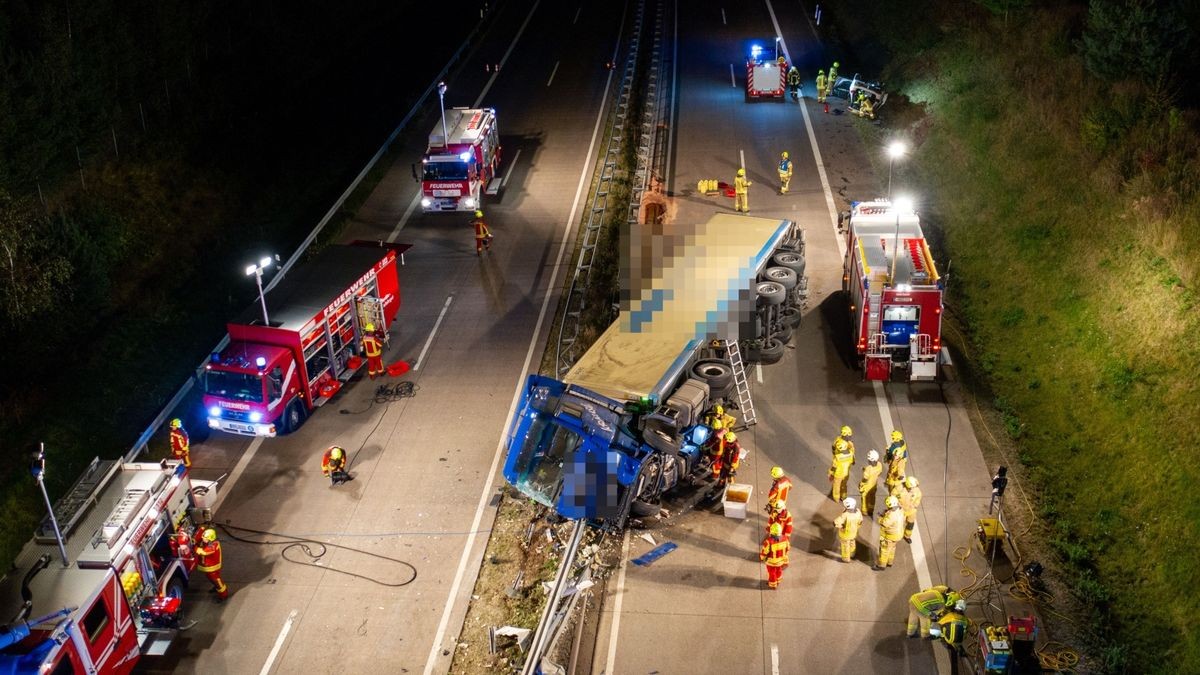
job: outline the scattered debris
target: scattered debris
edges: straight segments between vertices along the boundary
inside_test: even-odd
[[[676,544],[672,542],[668,542],[659,546],[637,558],[632,561],[635,565],[642,566],[647,566],[663,556],[678,548]]]
[[[640,538],[648,542],[652,546],[656,546],[657,544],[656,540],[648,533],[644,533],[640,535]]]
[[[531,629],[517,627],[509,625],[493,630],[495,637],[511,637],[515,639],[520,649],[524,652],[528,647],[528,643],[532,633]]]

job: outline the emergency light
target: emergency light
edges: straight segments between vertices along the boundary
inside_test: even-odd
[[[762,51],[762,47],[756,44],[751,47],[751,55],[755,60],[761,55]]]
[[[464,152],[459,155],[459,159],[462,161],[467,162],[471,161],[472,155],[470,152]]]
[[[266,360],[265,357],[260,356],[255,359],[255,365],[260,369],[265,368],[266,364]]]
[[[221,413],[221,409],[217,406],[213,405],[215,406],[210,407],[208,413],[209,411],[210,416],[215,417],[220,417]]]
[[[249,413],[249,418],[250,422],[255,423],[259,423],[262,418],[262,413],[258,411],[253,411]]]

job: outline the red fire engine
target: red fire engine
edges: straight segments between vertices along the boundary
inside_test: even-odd
[[[496,195],[501,188],[502,180],[497,174],[501,149],[494,109],[453,108],[445,111],[444,120],[438,120],[429,136],[428,147],[422,159],[422,207],[425,212],[452,211],[473,211],[481,207],[483,194]]]
[[[783,102],[786,86],[787,63],[776,58],[766,56],[761,45],[753,44],[750,49],[746,64],[746,89],[745,96],[747,102],[756,100],[773,98]]]
[[[287,277],[264,297],[271,325],[264,325],[261,308],[257,302],[227,326],[230,342],[224,350],[211,356],[202,375],[203,400],[210,428],[241,435],[271,436],[296,430],[314,409],[328,401],[363,364],[361,341],[367,325],[373,325],[376,336],[386,344],[388,329],[401,304],[396,257],[406,246],[384,247],[373,241],[359,244],[330,246]]]
[[[48,517],[19,554],[14,566],[0,582],[0,596],[13,617],[0,632],[0,673],[81,673],[128,674],[142,655],[163,655],[180,627],[182,595],[197,561],[190,544],[194,529],[192,483],[183,464],[173,459],[155,463],[131,463],[97,459],[55,507],[63,539],[59,540]],[[177,531],[189,544],[181,547],[173,543]]]
[[[907,367],[909,380],[934,380],[937,376],[944,287],[915,213],[911,207],[880,200],[853,204],[851,210],[840,215],[839,224],[846,232],[847,253],[844,263],[843,289],[849,298],[852,338],[868,380],[889,380],[894,366]]]

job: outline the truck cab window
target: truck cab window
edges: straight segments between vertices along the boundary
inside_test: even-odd
[[[283,385],[283,374],[281,366],[276,366],[270,373],[268,377],[268,399],[272,401],[277,400],[282,397]]]
[[[103,598],[98,598],[93,607],[87,612],[82,621],[85,635],[90,643],[95,643],[109,621],[109,614]]]

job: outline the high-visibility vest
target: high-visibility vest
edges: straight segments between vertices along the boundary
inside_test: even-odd
[[[869,491],[877,486],[878,479],[882,472],[882,464],[876,462],[865,465],[863,469],[863,475],[859,485],[859,489],[860,493]]]
[[[917,611],[926,616],[943,611],[946,606],[946,595],[950,589],[944,585],[938,585],[921,591],[910,596],[910,603]]]
[[[382,355],[382,348],[378,339],[372,335],[368,335],[363,338],[363,343],[364,349],[368,357],[377,357]]]
[[[902,538],[905,522],[904,515],[900,509],[896,508],[887,511],[880,521],[880,531],[881,537],[890,541],[898,541]]]
[[[847,450],[853,455],[856,451],[854,443],[850,439],[839,436],[831,443],[831,455],[835,456],[838,454],[837,447],[837,441],[840,439],[845,440],[847,446]]]
[[[174,456],[181,457],[190,449],[190,441],[186,432],[182,428],[170,429],[170,444]]]
[[[792,162],[788,159],[781,159],[778,170],[779,174],[788,176],[792,175]]]
[[[783,537],[777,538],[769,536],[763,541],[760,557],[763,558],[767,566],[774,567],[779,567],[789,564],[789,559],[790,545],[787,539]]]
[[[769,532],[771,525],[780,524],[782,529],[782,536],[786,538],[790,537],[794,529],[794,518],[786,508],[781,510],[774,511],[769,515],[767,527]]]
[[[863,515],[859,510],[852,511],[845,511],[835,519],[834,523],[838,533],[839,539],[845,541],[854,540],[857,536],[858,530],[863,520]]]
[[[835,478],[842,478],[849,475],[850,469],[855,462],[854,453],[848,448],[843,452],[834,455],[831,473]]]
[[[213,572],[221,570],[222,566],[222,555],[220,542],[215,540],[212,542],[202,542],[196,546],[195,552],[199,557],[197,569],[203,572]]]
[[[774,481],[767,498],[769,504],[773,504],[779,501],[786,502],[792,486],[790,479],[785,475]]]
[[[483,239],[490,235],[490,230],[483,219],[476,219],[472,222],[475,228],[475,237],[478,239]]]
[[[922,494],[919,487],[915,487],[911,489],[906,488],[903,484],[898,484],[892,491],[892,495],[898,498],[902,510],[906,516],[914,515],[919,506],[922,498]]]
[[[747,194],[748,187],[751,183],[744,177],[738,175],[735,179],[735,194]]]

